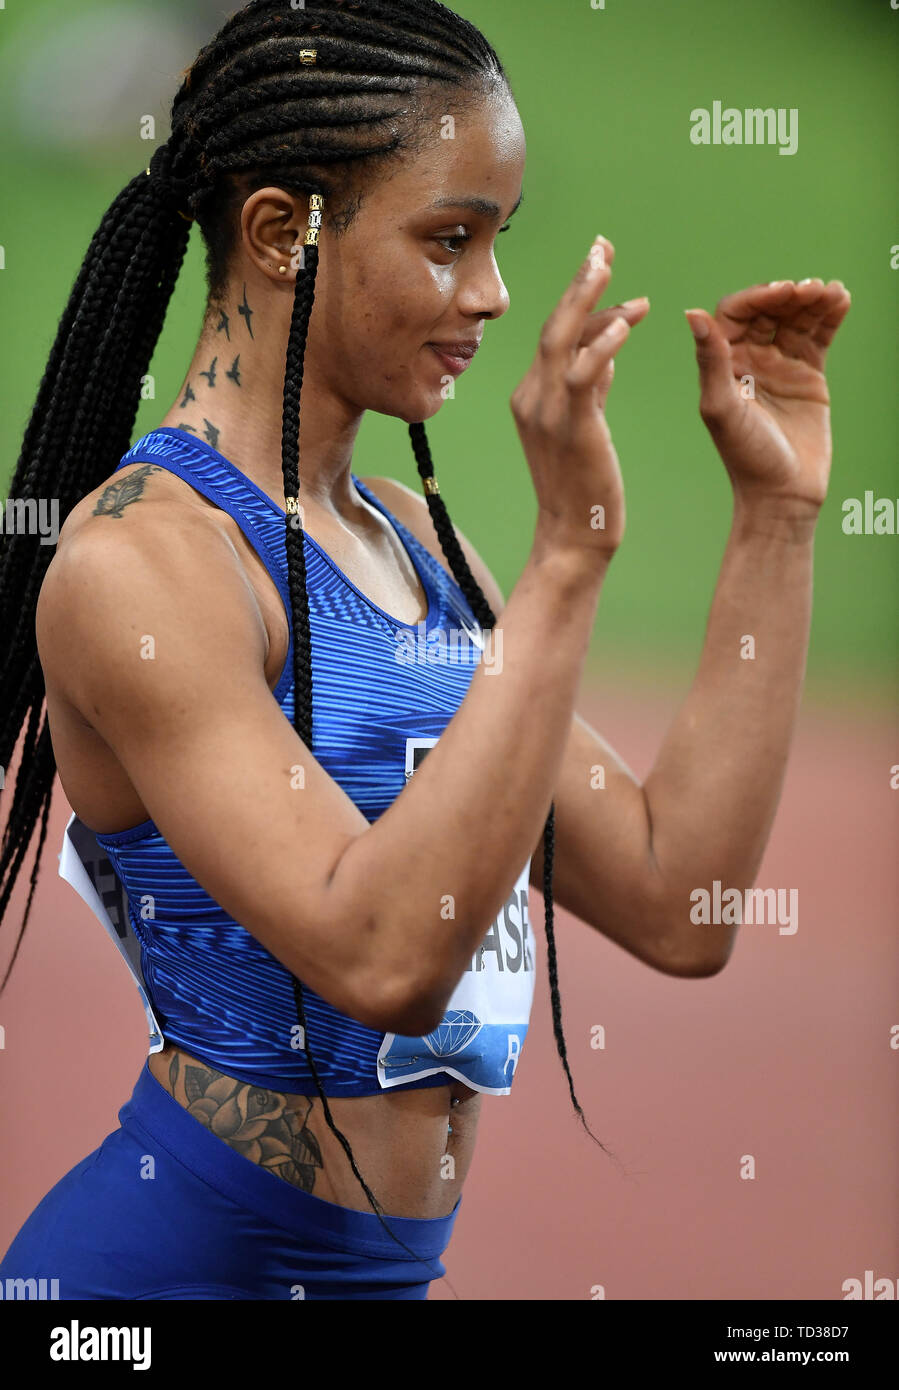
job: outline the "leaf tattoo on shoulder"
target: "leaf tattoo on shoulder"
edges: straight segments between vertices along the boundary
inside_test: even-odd
[[[139,500],[143,495],[145,482],[151,473],[162,470],[156,465],[148,464],[135,470],[126,477],[107,486],[98,500],[92,515],[106,515],[116,517],[121,517],[126,506]]]

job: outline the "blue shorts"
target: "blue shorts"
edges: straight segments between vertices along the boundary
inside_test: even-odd
[[[131,1098],[119,1112],[120,1126],[91,1154],[70,1170],[35,1208],[0,1263],[0,1281],[45,1278],[61,1300],[302,1299],[426,1299],[430,1280],[446,1273],[440,1257],[447,1248],[462,1198],[448,1216],[431,1220],[384,1216],[389,1226],[414,1254],[409,1254],[393,1241],[372,1210],[351,1210],[303,1192],[238,1153],[191,1116],[162,1087],[145,1064]]]

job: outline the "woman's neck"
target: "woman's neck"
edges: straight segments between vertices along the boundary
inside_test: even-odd
[[[208,310],[197,346],[177,396],[160,423],[182,429],[216,449],[283,507],[284,489],[281,461],[284,361],[288,324],[283,319],[283,306],[254,307],[252,290],[241,284],[241,294],[230,293],[221,306]],[[303,381],[300,473],[302,501],[324,513],[345,514],[351,499],[351,466],[354,445],[363,414],[318,384],[313,363],[307,355]]]

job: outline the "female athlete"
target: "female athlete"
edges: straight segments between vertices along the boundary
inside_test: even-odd
[[[735,510],[697,677],[643,785],[573,708],[600,592],[626,526],[621,474],[604,413],[617,353],[650,308],[645,298],[597,310],[611,277],[614,247],[599,236],[543,329],[535,359],[510,402],[538,501],[532,552],[507,602],[473,545],[453,530],[434,476],[425,427],[510,301],[495,261],[496,240],[521,202],[526,142],[500,58],[474,26],[434,0],[253,0],[199,53],[173,103],[171,138],[110,206],[89,248],[51,353],[11,489],[12,498],[57,497],[66,519],[53,558],[28,535],[7,537],[0,572],[0,621],[13,653],[3,677],[3,765],[26,725],[2,857],[4,911],[38,821],[41,859],[54,774],[123,884],[149,1002],[161,1033],[113,1134],[58,1182],[25,1222],[0,1266],[2,1278],[59,1278],[62,1299],[424,1299],[448,1245],[472,1157],[483,1096],[510,1094],[527,1028],[539,951],[527,917],[528,884],[543,888],[555,1038],[578,1114],[562,1029],[552,924],[553,900],[657,970],[684,977],[715,974],[727,961],[736,928],[695,924],[689,895],[699,885],[748,886],[756,874],[775,812],[799,700],[809,627],[813,535],[831,464],[825,352],[850,304],[841,282],[759,284],[687,315],[697,343],[702,415],[732,481]],[[183,385],[157,428],[129,448],[138,401],[194,221],[207,247],[209,306]],[[354,441],[366,409],[406,422],[424,491],[352,472]]]

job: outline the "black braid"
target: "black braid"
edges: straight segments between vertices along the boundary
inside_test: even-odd
[[[58,499],[62,521],[78,501],[109,477],[129,447],[139,396],[186,251],[190,216],[197,221],[206,244],[210,303],[224,287],[241,204],[253,190],[273,181],[295,196],[321,193],[332,234],[345,232],[385,163],[423,148],[436,115],[451,101],[456,111],[508,81],[501,61],[480,30],[436,0],[310,0],[296,11],[281,0],[255,0],[233,15],[197,56],[172,104],[172,137],[154,154],[150,179],[141,171],[112,202],[91,242],[66,305],[29,422],[9,494],[11,499]],[[13,961],[27,923],[44,843],[56,767],[44,711],[45,687],[36,648],[33,613],[53,549],[14,532],[0,546],[0,624],[10,657],[0,675],[0,768],[7,767],[25,725],[12,801],[0,851],[0,923],[38,824],[40,831],[29,895]],[[282,451],[285,497],[299,497],[299,424],[305,342],[314,299],[318,248],[308,247],[298,276],[286,358]],[[285,534],[294,639],[294,727],[312,750],[311,652],[302,529],[292,514]],[[428,505],[450,567],[483,627],[496,621],[470,572],[441,499],[429,495]],[[575,1109],[586,1124],[574,1093],[562,1030],[552,923],[552,808],[544,832],[544,884],[554,1029]],[[335,1126],[307,1041],[301,984],[293,984],[305,1051],[329,1126],[340,1140],[371,1205],[386,1228],[380,1206],[362,1179],[346,1139]],[[422,424],[410,427],[419,468],[433,469]],[[316,64],[302,64],[299,50],[315,47]]]
[[[553,1025],[557,1049],[567,1077],[572,1103],[586,1131],[606,1152],[611,1153],[591,1131],[576,1096],[569,1066],[561,1016],[561,999],[558,983],[556,949],[553,926],[553,899],[554,805],[551,804],[544,830],[543,890],[545,909],[545,927]],[[433,524],[456,581],[464,594],[482,629],[493,629],[496,620],[487,600],[471,571],[454,530],[444,502],[439,493],[427,491],[426,498]],[[434,467],[423,423],[409,425],[410,436],[419,474],[422,480],[434,478]]]
[[[164,206],[143,170],[113,201],[92,240],[65,309],[29,421],[9,493],[10,499],[57,500],[62,521],[76,503],[108,476],[128,447],[140,396],[140,379],[147,371],[169,297],[186,250],[189,225]],[[7,983],[30,913],[55,773],[48,726],[40,721],[46,693],[33,630],[37,596],[54,551],[26,533],[6,532],[0,552],[0,626],[10,654],[0,673],[0,767],[7,770],[25,720],[25,730],[0,853],[0,918],[2,922],[38,821],[41,829],[29,894],[15,948],[0,989]]]
[[[300,406],[306,341],[313,304],[318,258],[317,246],[304,247],[303,265],[297,278],[287,349],[282,424],[282,466],[286,499],[298,499]],[[301,512],[288,512],[285,533],[289,588],[293,621],[294,727],[311,752],[313,742],[312,725],[311,644]],[[415,1254],[393,1231],[386,1221],[384,1209],[366,1183],[357,1165],[349,1142],[336,1125],[308,1041],[308,1033],[301,981],[292,975],[293,992],[303,1048],[329,1127],[341,1143],[355,1176],[383,1227],[410,1254]]]

